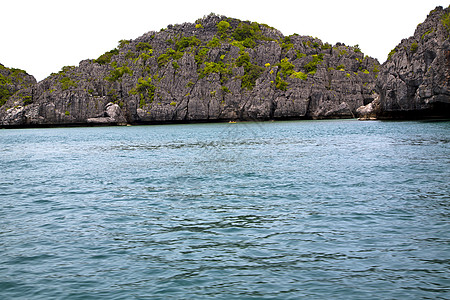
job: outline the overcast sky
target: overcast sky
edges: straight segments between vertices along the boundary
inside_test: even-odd
[[[134,39],[149,31],[158,31],[170,24],[180,24],[186,22],[192,22],[212,12],[220,15],[267,24],[278,29],[285,35],[296,33],[303,35],[310,35],[332,44],[340,42],[350,45],[358,44],[364,53],[377,59],[382,63],[386,60],[387,54],[403,39],[412,35],[417,25],[424,21],[429,12],[437,6],[448,7],[449,0],[312,0],[282,1],[224,0],[220,1],[208,0],[161,0],[155,1],[133,0],[81,0],[73,1],[51,0],[2,0],[1,15],[0,63],[8,67],[20,68],[35,76],[38,81],[59,70],[66,65],[77,65],[83,59],[96,58],[103,53],[116,47],[120,39]]]

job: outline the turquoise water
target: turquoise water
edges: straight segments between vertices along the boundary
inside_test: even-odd
[[[359,299],[450,299],[450,122],[362,122],[351,120],[314,121],[121,127],[0,130],[0,299]]]

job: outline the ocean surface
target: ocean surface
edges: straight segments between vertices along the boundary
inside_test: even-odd
[[[0,299],[450,299],[450,122],[392,122],[344,120],[319,121],[263,122],[84,128],[20,129],[0,130]]]

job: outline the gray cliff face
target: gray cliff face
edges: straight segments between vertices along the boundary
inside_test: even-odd
[[[28,88],[14,94],[0,109],[0,123],[3,127],[88,124],[140,124],[160,122],[176,122],[321,118],[355,118],[356,108],[371,102],[376,98],[375,79],[379,69],[378,60],[363,55],[357,46],[351,47],[342,44],[328,45],[316,38],[296,35],[285,37],[279,31],[266,25],[247,22],[214,15],[210,15],[194,22],[171,26],[159,32],[149,32],[134,40],[120,42],[119,47],[108,52],[95,60],[84,60],[76,67],[65,67],[59,72]]]
[[[377,81],[377,90],[381,96],[376,101],[358,111],[363,118],[369,118],[375,116],[380,119],[405,118],[450,117],[450,50],[449,33],[450,25],[449,18],[450,8],[438,7],[431,12],[423,23],[419,24],[413,36],[404,40],[392,50],[387,61],[382,66]]]

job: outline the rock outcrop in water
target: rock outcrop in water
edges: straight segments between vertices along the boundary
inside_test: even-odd
[[[388,59],[382,66],[376,84],[376,89],[380,96],[373,102],[357,110],[362,119],[376,118],[381,119],[405,118],[450,117],[450,43],[449,39],[450,31],[450,8],[437,7],[435,10],[431,11],[426,20],[418,25],[413,36],[404,40],[389,53]]]
[[[313,37],[296,35],[284,36],[277,30],[266,25],[218,16],[212,14],[195,22],[171,26],[159,32],[149,32],[134,40],[120,42],[119,46],[94,60],[84,60],[76,67],[67,67],[36,84],[25,87],[10,97],[0,108],[0,123],[3,127],[90,124],[141,124],[159,122],[175,122],[208,121],[320,118],[355,118],[356,109],[373,101],[377,95],[375,91],[375,79],[380,69],[378,61],[362,54],[358,46],[350,47],[339,43],[333,46]]]

